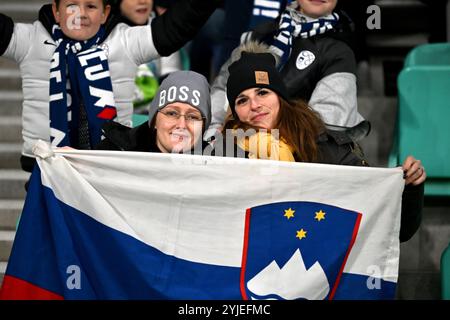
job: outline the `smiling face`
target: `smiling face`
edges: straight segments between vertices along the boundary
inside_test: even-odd
[[[335,8],[337,4],[337,0],[297,0],[298,5],[299,4],[301,13],[312,18],[317,18],[330,15]]]
[[[274,129],[277,125],[280,106],[280,101],[278,95],[272,90],[265,88],[251,88],[241,92],[235,100],[235,109],[240,121],[255,127],[265,129]]]
[[[58,6],[53,2],[52,8],[55,19],[64,34],[71,39],[81,41],[88,40],[97,34],[101,26],[106,20],[110,11],[110,7],[108,4],[105,8],[102,0],[61,0]]]
[[[200,139],[202,135],[203,121],[202,116],[199,110],[186,103],[176,102],[167,105],[156,114],[156,119],[154,127],[156,128],[156,144],[162,153],[176,153],[185,152],[191,150]]]
[[[121,14],[137,25],[145,25],[148,21],[151,12],[153,7],[153,0],[122,0],[120,7]]]

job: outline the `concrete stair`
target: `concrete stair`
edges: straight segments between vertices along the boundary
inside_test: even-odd
[[[19,217],[21,213],[23,208],[24,202],[23,200],[0,200],[0,224],[4,231],[14,231]]]
[[[380,7],[382,14],[382,31],[386,33],[406,33],[404,34],[422,32],[429,29],[430,25],[432,22],[428,14],[428,7],[422,2],[418,0],[379,0],[375,3]]]
[[[381,29],[367,32],[366,41],[368,46],[372,52],[376,51],[384,53],[389,52],[405,54],[412,48],[421,44],[427,43],[432,22],[429,13],[429,9],[425,4],[418,0],[379,0],[374,3],[380,7],[381,15]]]
[[[11,1],[7,1],[9,0],[0,2],[0,12],[12,18],[16,22],[20,22],[29,23],[33,22],[38,19],[38,15],[39,9],[43,6],[41,5],[49,3],[52,1],[40,0],[31,0]]]
[[[3,281],[4,275],[6,271],[7,263],[8,262],[0,262],[0,285]]]
[[[13,61],[9,59],[3,58],[5,57],[0,57],[0,70],[11,69],[15,69],[19,70],[18,67],[18,65]]]
[[[16,224],[23,207],[25,195],[24,184],[29,179],[29,174],[24,172],[20,169],[20,159],[22,144],[22,131],[21,118],[23,97],[22,92],[22,85],[20,73],[18,66],[15,62],[2,57],[0,57],[0,284],[2,283],[15,234]],[[37,19],[39,10],[42,5],[51,1],[45,0],[21,0],[17,1],[7,0],[0,0],[0,12],[9,16],[16,22],[21,22],[30,23]]]
[[[0,114],[3,116],[15,116],[20,117],[22,113],[22,107],[23,97],[22,92],[17,90],[18,91],[0,91]],[[2,86],[2,82],[0,80],[0,86]],[[21,136],[18,137],[21,139]],[[20,91],[20,86],[19,89]]]
[[[13,88],[21,88],[21,82],[22,84],[20,72],[15,66],[14,68],[10,68],[0,69],[0,82],[1,82],[3,86],[5,86]]]
[[[7,263],[12,247],[13,241],[14,241],[15,231],[8,231],[0,230],[0,284],[2,283],[5,271],[6,271]]]
[[[25,182],[29,179],[30,173],[25,172],[20,169],[0,169],[0,199],[24,199],[25,195],[26,195],[24,187]]]
[[[25,193],[24,184],[29,179],[29,174],[13,166],[18,166],[17,161],[20,154],[20,145],[16,144],[6,152],[3,148],[5,144],[0,144],[0,159],[1,163],[0,176],[0,284],[2,283],[7,264],[10,254],[15,234],[16,225],[24,204]],[[7,153],[13,154],[8,160]]]
[[[22,143],[0,143],[0,168],[5,169],[20,169],[20,159],[22,147]]]
[[[13,242],[15,234],[15,231],[0,231],[0,260],[3,261],[7,260],[9,257]]]
[[[2,131],[0,137],[0,142],[5,142],[9,143],[14,142],[20,142],[21,140],[21,136],[22,126],[21,117],[17,116],[2,116],[0,119],[0,127]]]

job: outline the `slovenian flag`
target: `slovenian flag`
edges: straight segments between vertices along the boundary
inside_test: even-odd
[[[401,199],[404,183],[402,169],[385,169],[185,155],[106,151],[48,150],[37,148],[38,164],[33,172],[25,204],[0,294],[0,299],[390,299],[394,297],[398,273]]]

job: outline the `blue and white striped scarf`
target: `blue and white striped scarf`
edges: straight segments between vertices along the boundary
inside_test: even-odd
[[[71,146],[79,149],[79,128],[80,104],[84,105],[88,122],[90,146],[94,146],[101,141],[101,127],[103,123],[116,117],[116,111],[108,62],[106,54],[103,49],[97,45],[103,41],[104,35],[103,26],[94,37],[86,41],[79,41],[71,40],[64,36],[59,26],[55,24],[52,31],[52,36],[57,45],[52,58],[50,72],[50,139],[53,146]]]
[[[300,13],[295,6],[291,6],[286,8],[286,9],[281,16],[278,31],[274,38],[273,42],[271,46],[271,50],[280,57],[280,61],[279,68],[281,69],[288,60],[291,53],[293,39],[298,37],[305,38],[309,38],[319,34],[322,34],[334,28],[339,20],[339,16],[337,13],[333,13],[327,16],[316,19],[311,18]]]

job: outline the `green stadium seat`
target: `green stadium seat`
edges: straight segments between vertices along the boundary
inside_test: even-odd
[[[190,59],[189,54],[186,50],[185,48],[181,48],[179,52],[180,52],[181,61],[182,65],[182,70],[190,70]]]
[[[143,123],[148,121],[148,115],[138,114],[134,114],[132,115],[133,127],[136,127],[142,124]]]
[[[403,162],[408,155],[413,155],[422,161],[427,171],[427,182],[425,186],[425,196],[450,196],[450,146],[449,142],[450,134],[450,63],[448,66],[428,65],[412,66],[404,68],[398,76],[398,103],[397,134],[390,160],[390,166],[396,166]]]
[[[427,44],[421,45],[417,47],[410,51],[406,58],[405,62],[404,67],[423,66],[425,65],[430,66],[450,66],[450,43],[435,43],[433,44]]]
[[[450,242],[449,245],[444,251],[441,257],[441,283],[442,299],[445,300],[450,300]]]

